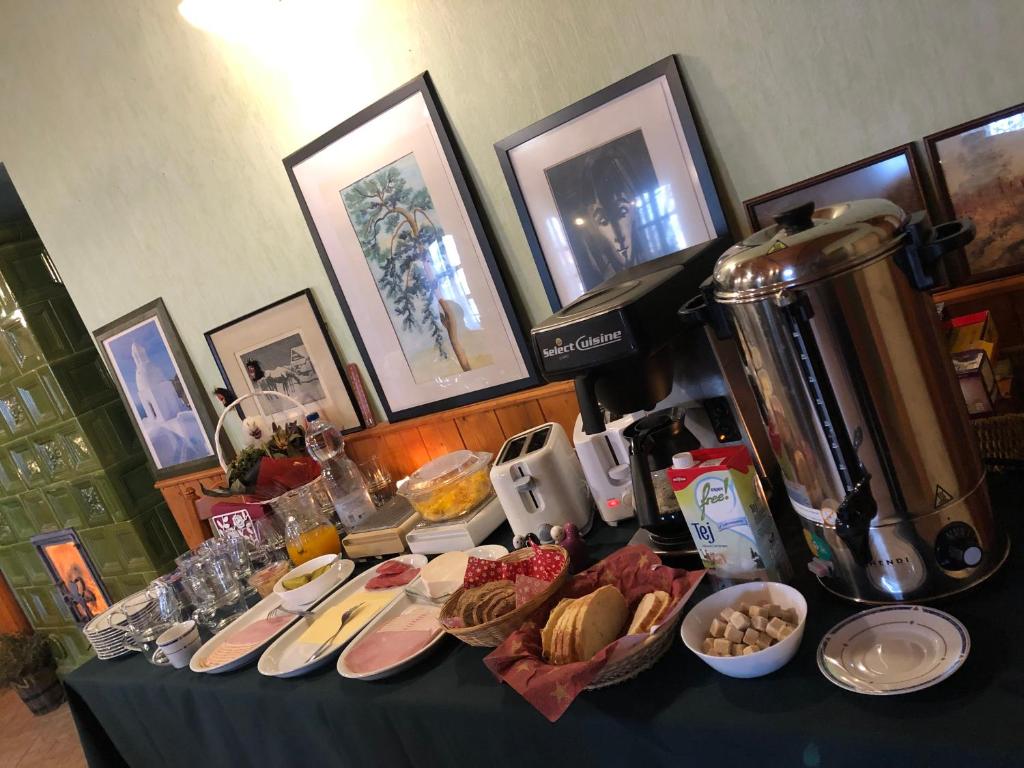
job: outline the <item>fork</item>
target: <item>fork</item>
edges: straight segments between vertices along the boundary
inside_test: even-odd
[[[356,605],[345,611],[337,628],[333,634],[317,648],[304,663],[308,664],[315,660],[321,655],[330,647],[345,625],[356,611],[363,607],[365,602]]]
[[[277,606],[267,614],[267,619],[281,614],[288,614],[308,619],[315,618],[315,614],[311,611],[295,609],[290,609],[283,606]]]
[[[434,596],[425,594],[405,587],[404,592],[410,599],[424,601],[435,605],[443,603],[451,596],[451,592],[442,595]]]

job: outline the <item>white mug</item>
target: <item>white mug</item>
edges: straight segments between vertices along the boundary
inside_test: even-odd
[[[192,657],[201,645],[199,633],[195,621],[190,620],[176,623],[163,632],[157,639],[157,646],[173,667],[180,669],[188,666]]]

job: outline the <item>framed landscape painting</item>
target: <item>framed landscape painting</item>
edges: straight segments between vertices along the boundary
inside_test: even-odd
[[[978,282],[1024,271],[1024,103],[928,136],[924,140],[935,175],[938,191],[949,218],[971,217],[976,227],[976,238],[964,248],[960,282]]]
[[[315,243],[389,420],[394,421],[494,397],[538,383],[535,369],[481,221],[448,135],[426,72],[286,158],[284,164]]]
[[[771,225],[775,215],[806,202],[813,202],[817,208],[853,200],[880,198],[890,200],[909,214],[927,208],[919,177],[912,144],[906,144],[798,182],[745,201],[744,206],[753,232]]]
[[[552,307],[558,310],[620,271],[728,233],[728,229],[674,59],[670,56],[555,113],[495,144],[496,151]]]
[[[156,477],[162,479],[214,467],[219,463],[212,443],[216,420],[162,300],[157,299],[93,332],[107,367],[111,373]]]
[[[347,378],[341,372],[341,364],[310,290],[306,289],[206,332],[205,337],[228,389],[237,394],[263,391],[278,392],[299,401],[308,413],[315,411],[344,432],[361,429],[364,425]],[[254,399],[263,415],[271,418],[290,411],[295,407],[278,397]]]

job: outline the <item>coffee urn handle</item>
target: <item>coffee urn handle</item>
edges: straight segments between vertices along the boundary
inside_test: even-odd
[[[924,221],[926,214],[923,210],[911,215],[907,228],[908,240],[905,247],[896,257],[896,262],[917,290],[929,290],[935,286],[935,280],[931,273],[936,264],[940,262],[943,256],[970,243],[975,237],[976,229],[972,220],[967,218],[946,222],[931,228]]]

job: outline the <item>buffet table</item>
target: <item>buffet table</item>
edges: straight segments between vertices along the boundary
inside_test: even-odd
[[[970,631],[972,648],[965,665],[949,679],[932,688],[903,696],[871,697],[849,693],[830,684],[816,669],[817,642],[832,625],[859,609],[826,593],[803,571],[795,583],[808,598],[808,626],[797,657],[768,678],[734,680],[711,670],[677,641],[658,665],[633,680],[606,689],[583,693],[557,723],[551,724],[509,687],[498,684],[481,662],[487,651],[446,639],[433,654],[403,674],[374,683],[342,679],[333,668],[296,680],[265,678],[252,667],[219,677],[154,667],[138,656],[110,662],[91,661],[67,677],[68,697],[90,766],[182,766],[193,764],[235,766],[289,766],[344,765],[381,766],[664,765],[927,766],[1014,765],[1024,763],[1024,743],[1018,719],[1024,700],[1024,614],[1019,610],[1024,564],[1019,552],[1012,552],[1004,568],[989,581],[965,595],[938,604],[961,620]],[[1015,541],[1024,538],[1024,475],[992,477],[993,500]],[[588,537],[593,555],[601,557],[627,542],[635,528],[601,526]],[[511,536],[506,528],[499,532],[505,544]]]

